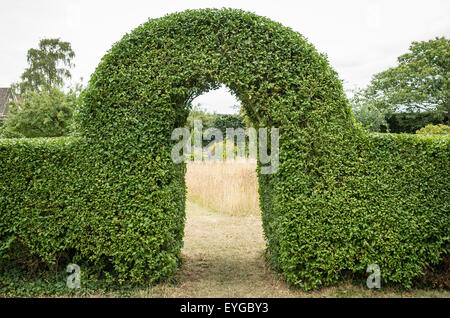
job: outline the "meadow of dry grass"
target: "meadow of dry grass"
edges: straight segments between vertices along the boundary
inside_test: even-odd
[[[188,201],[194,202],[202,206],[212,210],[230,215],[260,215],[259,204],[258,185],[255,160],[237,160],[228,162],[191,162],[187,164],[186,183],[188,191]]]

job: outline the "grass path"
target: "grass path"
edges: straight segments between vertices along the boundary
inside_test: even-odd
[[[446,291],[435,291],[415,290],[411,292],[402,292],[386,289],[379,291],[373,291],[363,287],[346,284],[336,287],[325,288],[307,293],[291,289],[266,265],[263,254],[265,246],[262,231],[260,215],[233,216],[214,212],[193,203],[187,202],[187,216],[185,232],[185,245],[182,251],[184,263],[177,275],[178,284],[174,285],[164,284],[138,291],[135,296],[140,297],[450,297],[450,293]]]

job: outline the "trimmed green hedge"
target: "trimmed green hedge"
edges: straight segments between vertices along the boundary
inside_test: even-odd
[[[16,261],[13,252],[19,247],[48,264],[57,264],[64,257],[82,266],[83,271],[103,273],[109,280],[141,282],[145,280],[156,281],[172,277],[178,266],[183,239],[185,199],[184,164],[176,165],[170,159],[172,129],[185,125],[190,99],[224,83],[236,94],[256,128],[263,126],[280,128],[280,168],[275,175],[259,175],[263,223],[270,263],[284,275],[289,283],[306,289],[336,283],[347,271],[364,274],[368,264],[377,263],[381,268],[383,280],[408,286],[427,266],[437,263],[448,250],[449,208],[449,139],[435,137],[367,135],[355,125],[339,79],[324,57],[299,34],[268,19],[244,11],[228,9],[214,10],[189,10],[148,21],[123,38],[103,58],[82,96],[83,104],[75,116],[78,138],[0,141],[0,224],[2,268]]]
[[[15,265],[25,265],[33,263],[33,258],[53,269],[63,260],[59,268],[63,270],[70,261],[79,264],[87,274],[98,273],[114,276],[110,279],[141,281],[145,278],[153,280],[170,276],[178,266],[178,252],[182,245],[184,202],[184,190],[183,171],[177,167],[176,180],[167,179],[157,185],[158,179],[137,183],[136,180],[158,168],[158,162],[145,161],[143,155],[134,162],[143,166],[136,171],[124,161],[107,157],[104,152],[80,138],[37,138],[33,139],[0,139],[0,213],[0,266],[5,269]],[[175,208],[177,215],[166,213],[165,208]],[[122,210],[117,209],[121,206],[127,206]],[[150,271],[153,275],[145,275]]]
[[[378,264],[381,269],[382,281],[394,283],[409,287],[422,276],[425,269],[436,265],[449,250],[449,232],[450,226],[449,209],[450,185],[449,181],[450,165],[449,139],[441,137],[420,138],[414,135],[373,135],[355,131],[342,148],[317,146],[316,151],[322,159],[316,158],[315,163],[299,162],[281,170],[266,187],[275,189],[263,214],[268,238],[272,264],[284,274],[289,282],[307,288],[336,283],[347,271],[366,278],[365,270],[369,264]]]

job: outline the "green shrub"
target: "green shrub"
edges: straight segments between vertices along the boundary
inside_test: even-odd
[[[14,101],[9,103],[9,112],[4,124],[3,131],[5,137],[25,137],[29,138],[38,137],[61,137],[69,134],[74,109],[77,102],[76,92],[71,92],[67,94],[60,90],[55,88],[50,88],[50,91],[34,92],[24,100]]]
[[[386,125],[385,114],[372,105],[370,104],[363,104],[353,108],[353,113],[355,117],[356,121],[362,124],[367,127],[370,132],[380,132],[382,125]]]
[[[75,115],[78,138],[0,141],[0,226],[2,265],[14,261],[14,243],[47,264],[58,264],[62,254],[67,255],[85,271],[103,273],[109,280],[141,282],[145,279],[153,282],[172,277],[178,267],[183,238],[185,211],[185,164],[173,164],[170,154],[175,141],[171,140],[172,129],[186,125],[188,100],[222,83],[227,85],[240,100],[254,126],[280,127],[280,163],[278,173],[271,175],[258,174],[264,232],[270,263],[292,284],[306,289],[336,283],[348,271],[365,275],[366,266],[373,263],[380,265],[383,280],[409,286],[414,278],[421,276],[426,267],[437,263],[448,250],[449,208],[449,139],[442,137],[368,135],[356,127],[340,81],[324,57],[299,34],[270,20],[244,11],[227,9],[215,10],[190,10],[150,20],[125,36],[102,59],[82,96],[83,104]]]
[[[427,135],[446,135],[450,134],[450,126],[444,125],[445,124],[434,125],[430,124],[416,131],[416,134]]]

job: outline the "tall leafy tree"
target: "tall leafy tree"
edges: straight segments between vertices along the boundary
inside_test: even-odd
[[[357,107],[366,104],[376,107],[379,111],[398,112],[407,112],[436,111],[442,115],[449,112],[450,106],[450,40],[441,36],[430,41],[414,42],[410,45],[409,52],[398,57],[398,65],[380,73],[374,75],[368,87],[357,92],[353,100]]]
[[[3,136],[11,138],[18,137],[54,137],[66,135],[70,132],[73,111],[78,101],[78,96],[82,89],[81,85],[77,85],[67,93],[63,92],[64,80],[71,78],[70,68],[74,66],[72,60],[75,55],[70,43],[55,39],[44,39],[40,41],[37,49],[31,48],[27,54],[28,65],[21,77],[21,82],[12,85],[13,94],[19,97],[9,103],[9,113],[2,129]]]
[[[41,91],[45,90],[49,92],[52,87],[60,88],[64,85],[64,80],[71,78],[70,68],[75,65],[71,62],[75,56],[70,43],[62,41],[59,39],[41,39],[37,49],[33,48],[29,49],[27,55],[28,66],[25,70],[21,77],[21,82],[13,85],[15,92],[21,95],[27,94],[31,92]]]

